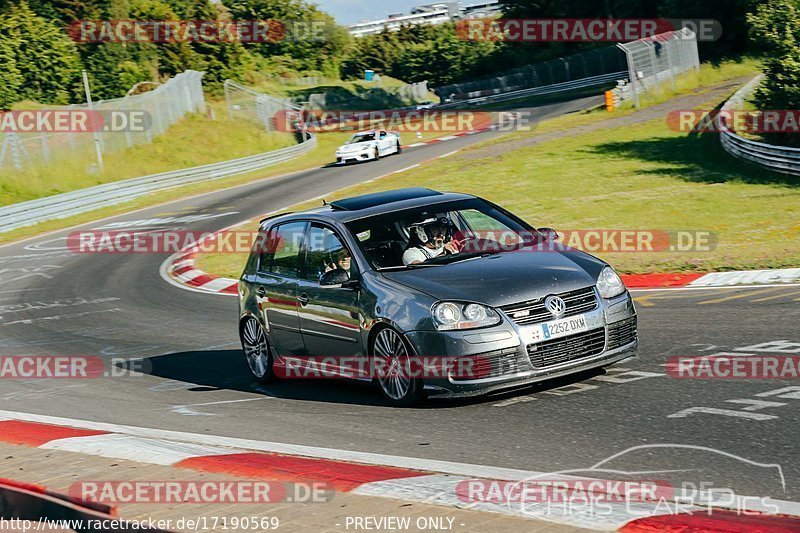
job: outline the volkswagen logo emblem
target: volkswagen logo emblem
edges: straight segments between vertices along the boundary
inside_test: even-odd
[[[564,301],[560,297],[556,296],[549,296],[545,299],[544,304],[546,308],[556,319],[561,318],[564,314],[566,310],[566,305]]]

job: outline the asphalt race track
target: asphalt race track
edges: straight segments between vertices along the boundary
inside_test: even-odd
[[[237,298],[191,292],[168,284],[158,274],[165,255],[76,255],[66,250],[64,237],[71,229],[0,248],[0,355],[91,355],[129,359],[145,358],[145,375],[75,380],[5,380],[0,388],[1,409],[148,427],[540,471],[585,471],[597,464],[625,472],[655,471],[652,478],[730,488],[738,493],[799,501],[800,469],[795,460],[800,423],[800,390],[797,380],[691,380],[668,377],[664,366],[670,356],[736,351],[740,353],[800,353],[800,286],[637,292],[641,344],[639,358],[608,370],[508,393],[469,400],[431,400],[417,409],[393,409],[381,405],[379,396],[365,385],[322,381],[255,386],[245,366],[237,337]],[[497,134],[485,133],[412,149],[373,163],[317,169],[212,193],[89,224],[79,229],[98,229],[114,223],[119,230],[136,221],[148,220],[141,226],[210,231],[427,160]],[[537,108],[541,114],[557,115],[586,105],[584,100]],[[205,217],[191,222],[161,222],[159,218],[192,215]]]

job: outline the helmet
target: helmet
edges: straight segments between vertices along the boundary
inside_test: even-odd
[[[424,244],[434,240],[436,236],[441,234],[447,242],[452,233],[452,223],[449,218],[442,216],[441,217],[431,218],[422,221],[411,225],[408,229]]]

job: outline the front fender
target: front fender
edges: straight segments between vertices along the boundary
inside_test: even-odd
[[[430,309],[436,300],[426,294],[396,284],[377,273],[370,276],[366,276],[361,280],[364,287],[359,305],[364,318],[362,331],[364,347],[368,348],[370,335],[374,328],[381,325],[388,325],[403,333],[410,331],[431,329],[432,324],[431,320]]]

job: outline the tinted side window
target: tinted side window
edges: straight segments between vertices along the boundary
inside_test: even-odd
[[[339,268],[346,270],[350,273],[351,261],[350,253],[335,232],[326,227],[312,224],[308,237],[305,263],[302,278],[311,281],[318,281],[321,275],[327,271]]]
[[[299,254],[306,226],[306,222],[292,222],[271,228],[267,236],[265,249],[261,255],[259,270],[263,272],[268,272],[287,277],[297,277]]]

